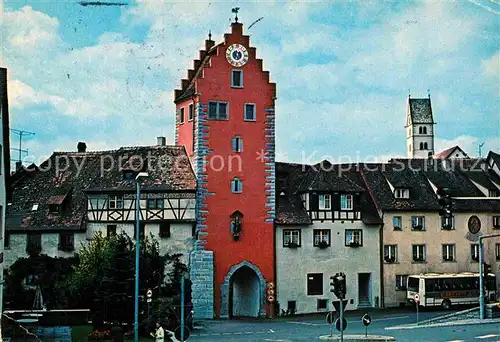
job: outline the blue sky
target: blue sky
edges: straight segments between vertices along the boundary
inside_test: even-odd
[[[418,2],[358,1],[309,2],[251,2],[233,1],[187,2],[123,0],[128,6],[80,6],[77,1],[7,1],[2,4],[0,65],[9,68],[9,91],[11,127],[36,132],[35,136],[27,138],[24,145],[29,151],[26,161],[40,162],[55,150],[75,150],[78,141],[86,141],[89,150],[103,150],[126,146],[155,144],[157,135],[166,135],[169,143],[174,143],[174,117],[173,90],[179,86],[211,29],[215,41],[221,41],[232,20],[231,7],[240,6],[239,17],[271,76],[278,86],[277,114],[277,161],[314,162],[327,158],[335,162],[386,160],[391,157],[405,155],[405,103],[410,89],[412,97],[426,97],[430,88],[436,127],[436,151],[459,144],[470,155],[477,156],[477,144],[484,142],[483,154],[490,150],[500,151],[500,53],[500,4],[487,0]],[[250,24],[261,17],[265,17],[248,30]],[[12,144],[17,145],[17,136],[12,136]]]

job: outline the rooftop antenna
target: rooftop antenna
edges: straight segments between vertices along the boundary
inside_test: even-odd
[[[484,142],[480,144],[479,143],[478,148],[479,158],[483,157],[482,156],[482,147],[484,146],[485,142]]]
[[[412,97],[411,96],[410,88],[408,88],[408,98]]]
[[[247,30],[248,30],[255,24],[263,19],[265,17],[262,17],[260,18],[255,21],[249,26]]]
[[[427,89],[428,95],[429,100],[430,98],[430,89]]]
[[[240,8],[238,7],[234,7],[236,8],[232,8],[232,13],[235,13],[235,23],[238,23],[238,17],[237,15]]]
[[[22,148],[22,142],[23,136],[28,136],[35,135],[35,133],[22,130],[15,129],[11,129],[11,132],[17,135],[19,135],[19,148],[12,148],[12,150],[14,150],[18,152],[19,153],[17,161],[16,159],[12,159],[12,161],[15,161],[19,163],[22,163],[22,154],[24,153],[28,154],[28,150]]]

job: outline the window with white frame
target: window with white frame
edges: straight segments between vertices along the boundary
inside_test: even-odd
[[[407,287],[407,281],[408,275],[396,275],[396,290],[399,291],[406,291]]]
[[[256,105],[254,104],[245,104],[245,108],[244,119],[246,121],[255,121],[256,119]]]
[[[358,229],[354,230],[355,229],[349,229],[345,231],[345,245],[348,246],[361,246],[363,245],[362,236],[362,230]]]
[[[409,189],[402,188],[398,188],[394,190],[394,194],[395,198],[404,199],[410,198],[409,197]]]
[[[479,244],[474,244],[476,243],[472,244],[471,245],[470,252],[471,260],[475,262],[478,262],[479,260]]]
[[[353,195],[348,194],[344,194],[340,196],[341,204],[341,210],[353,210]]]
[[[322,229],[324,230],[314,230],[313,233],[314,241],[313,239],[313,244],[315,247],[321,245],[330,246],[330,230],[326,229],[327,230]]]
[[[227,102],[223,102],[209,101],[208,104],[208,119],[213,120],[227,120],[228,118],[228,104]]]
[[[243,142],[241,137],[239,136],[235,136],[232,140],[232,148],[233,152],[242,152],[243,146]]]
[[[231,184],[231,188],[233,193],[241,193],[242,191],[242,183],[240,179],[236,177],[232,180]]]
[[[496,243],[495,247],[496,255],[496,260],[499,261],[500,261],[500,243]]]
[[[398,262],[397,261],[397,245],[385,245],[384,248],[384,258],[385,262],[390,263]]]
[[[493,216],[492,218],[493,224],[493,228],[500,228],[500,216]]]
[[[323,195],[319,195],[319,209],[322,210],[330,210],[331,208],[331,195],[329,194],[321,194]]]
[[[108,203],[108,208],[111,209],[122,209],[123,207],[123,197],[121,196],[117,196],[111,195],[113,196],[109,196]]]
[[[396,230],[402,230],[402,217],[400,216],[393,216],[393,229]]]
[[[449,262],[454,261],[455,261],[455,244],[443,244],[442,247],[442,253],[443,261]]]
[[[441,228],[445,230],[453,230],[454,228],[454,217],[448,217],[442,216],[441,219]]]
[[[194,106],[193,104],[189,104],[188,109],[188,121],[192,121],[194,117]]]
[[[288,230],[283,230],[283,247],[289,247],[291,244],[300,247],[300,239],[301,235],[299,229],[295,229],[291,230],[292,229]]]
[[[243,71],[241,70],[232,70],[231,77],[231,86],[235,88],[242,88],[243,86]]]
[[[424,245],[413,245],[412,247],[412,251],[413,261],[416,262],[425,262],[426,258],[426,246]]]
[[[412,230],[421,230],[419,231],[425,230],[425,217],[423,216],[412,216],[411,219]]]

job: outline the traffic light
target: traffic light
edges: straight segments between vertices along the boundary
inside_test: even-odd
[[[346,294],[346,279],[345,274],[341,273],[336,273],[335,276],[330,277],[331,281],[330,286],[331,286],[331,290],[330,291],[334,293],[339,299],[344,299]]]
[[[330,276],[331,281],[330,284],[331,287],[330,292],[334,293],[337,297],[338,290],[338,286],[336,278],[338,276],[338,272],[335,276]]]
[[[449,189],[447,188],[438,188],[436,192],[437,195],[439,199],[438,200],[439,205],[440,203],[441,208],[439,211],[439,215],[446,217],[444,218],[449,218],[453,217],[452,210],[452,206],[453,202],[451,197],[451,193]]]

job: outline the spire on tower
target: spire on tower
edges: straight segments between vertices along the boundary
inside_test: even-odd
[[[238,12],[240,8],[238,7],[234,7],[236,8],[232,8],[232,13],[235,13],[235,23],[238,23]]]
[[[427,89],[428,95],[429,100],[430,98],[430,89]]]
[[[208,39],[209,40],[211,40],[212,34],[211,35],[211,30],[209,30]]]

